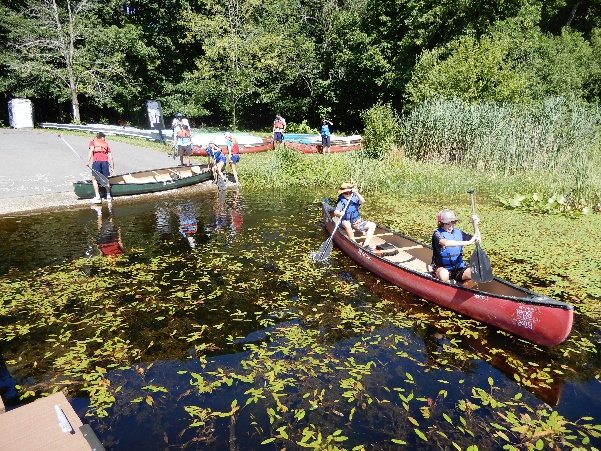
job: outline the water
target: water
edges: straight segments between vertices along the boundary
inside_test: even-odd
[[[29,323],[32,329],[0,342],[0,392],[9,406],[20,405],[19,396],[30,390],[38,396],[56,387],[68,389],[72,404],[85,423],[90,423],[107,449],[301,449],[303,444],[325,446],[326,441],[349,449],[362,445],[384,450],[402,442],[422,450],[476,444],[482,449],[502,449],[507,437],[515,444],[525,440],[503,419],[514,413],[521,427],[552,429],[548,415],[554,411],[573,424],[586,415],[594,418],[580,423],[601,425],[600,358],[591,348],[576,349],[579,338],[549,351],[503,335],[494,329],[446,311],[377,280],[334,249],[329,266],[316,264],[309,256],[327,239],[320,225],[319,193],[253,193],[227,191],[115,201],[111,211],[105,206],[0,219],[1,282],[24,278],[40,287],[27,293],[37,297],[15,310],[6,309],[0,319],[3,328]],[[62,280],[51,275],[75,263],[79,265],[63,289],[54,288]],[[104,389],[115,401],[102,407]],[[585,328],[575,331],[572,336],[592,337]],[[9,306],[8,288],[2,286],[3,304]],[[98,389],[92,399],[84,384]],[[51,299],[41,314],[35,305],[46,302]],[[599,439],[592,436],[592,445],[601,446]],[[565,426],[575,432],[579,427],[569,423]]]

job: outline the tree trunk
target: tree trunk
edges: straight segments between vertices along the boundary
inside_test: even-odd
[[[72,102],[72,106],[73,122],[77,124],[81,122],[80,116],[80,112],[78,99],[77,92],[76,88],[72,87],[71,90]]]

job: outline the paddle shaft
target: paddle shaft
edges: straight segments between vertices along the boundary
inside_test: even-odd
[[[110,185],[110,183],[108,179],[102,174],[89,166],[86,162],[76,150],[59,134],[59,138],[77,155],[87,168],[88,167],[93,172],[101,186],[106,187],[106,186]]]
[[[472,276],[472,280],[479,283],[482,282],[490,282],[494,277],[489,259],[484,250],[480,247],[479,242],[476,242],[476,248],[470,260],[470,264]],[[472,221],[474,229],[474,233],[479,236],[480,235],[477,222],[474,218],[475,214],[476,216],[474,193],[474,189],[467,192],[471,195],[472,211]]]

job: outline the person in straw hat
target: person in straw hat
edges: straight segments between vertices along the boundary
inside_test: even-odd
[[[376,227],[375,223],[362,219],[359,214],[359,206],[365,202],[364,198],[352,184],[348,183],[342,183],[338,192],[338,202],[333,215],[341,217],[342,226],[346,232],[347,236],[354,240],[354,230],[359,232],[366,236],[363,247],[369,250],[373,250],[369,244]]]

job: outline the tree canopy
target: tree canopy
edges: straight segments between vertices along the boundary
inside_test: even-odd
[[[280,112],[291,122],[317,124],[320,116],[327,115],[336,123],[339,131],[361,131],[362,114],[374,105],[386,104],[397,111],[409,111],[416,105],[432,97],[457,98],[474,102],[536,102],[549,97],[568,96],[589,102],[599,102],[601,79],[600,1],[554,0],[549,2],[522,0],[491,2],[480,0],[383,0],[375,4],[366,0],[283,0],[275,3],[255,0],[31,0],[25,4],[12,0],[0,0],[5,19],[0,26],[0,90],[4,99],[27,97],[35,101],[37,121],[125,121],[144,126],[145,100],[160,99],[166,116],[181,111],[196,122],[230,129],[270,127],[273,114]]]

